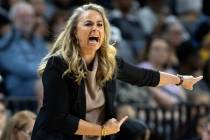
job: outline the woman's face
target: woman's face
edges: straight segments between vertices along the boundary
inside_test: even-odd
[[[22,34],[31,34],[35,25],[35,13],[33,8],[29,6],[23,6],[21,7],[17,7],[19,8],[16,13],[16,15],[14,21],[15,26],[22,32],[24,33]]]
[[[82,55],[85,54],[95,53],[101,46],[104,39],[104,23],[101,14],[94,10],[89,10],[85,12],[79,17],[79,19],[76,31],[76,37],[79,42],[79,44],[81,48]]]
[[[26,127],[26,128],[22,130],[18,130],[17,135],[17,140],[30,140],[31,138],[32,131],[35,121],[36,120],[31,119],[29,123]]]
[[[169,47],[165,40],[161,39],[154,39],[151,44],[149,52],[149,61],[151,61],[156,64],[158,65],[162,65],[166,64],[169,58],[170,52]]]
[[[176,24],[170,25],[168,33],[168,39],[171,45],[171,46],[176,47],[181,44],[181,43],[183,40],[183,33],[184,33],[183,29],[181,25],[174,23]]]

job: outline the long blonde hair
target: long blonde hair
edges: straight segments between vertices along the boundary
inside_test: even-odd
[[[36,115],[32,112],[30,111],[25,110],[18,112],[13,115],[8,121],[2,133],[2,135],[0,139],[1,140],[16,140],[15,133],[16,131],[14,130],[22,130],[26,128],[29,124],[32,121],[30,120],[34,120],[36,119]]]
[[[69,73],[71,73],[75,76],[76,80],[74,81],[80,84],[81,80],[86,77],[86,72],[84,68],[84,63],[81,63],[82,59],[79,53],[80,52],[80,48],[78,44],[77,40],[75,36],[76,29],[78,22],[78,20],[82,13],[89,10],[94,10],[100,13],[103,19],[104,25],[105,35],[104,40],[101,47],[97,50],[98,60],[98,69],[96,75],[96,79],[99,86],[103,86],[106,81],[111,80],[116,69],[116,59],[115,61],[116,50],[113,46],[109,44],[110,34],[110,25],[108,20],[105,14],[104,8],[98,5],[94,4],[89,4],[81,6],[76,9],[75,9],[72,15],[67,22],[67,24],[65,28],[60,34],[54,44],[53,47],[49,53],[42,61],[40,65],[38,70],[40,75],[42,75],[45,68],[48,60],[51,56],[60,55],[64,58],[65,62],[68,64],[68,68],[63,74],[63,76]]]

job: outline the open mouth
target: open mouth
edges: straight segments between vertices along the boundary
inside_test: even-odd
[[[99,42],[99,37],[89,37],[89,41],[92,42]]]

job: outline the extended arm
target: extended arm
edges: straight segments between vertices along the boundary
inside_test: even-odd
[[[181,80],[178,76],[171,74],[163,72],[160,72],[160,80],[158,86],[161,86],[171,84],[175,85],[176,84],[180,83],[180,79]],[[193,85],[199,81],[204,77],[202,76],[197,77],[189,76],[183,76],[183,83],[181,85],[186,89],[192,90],[193,89]]]
[[[129,83],[134,85],[141,86],[151,86],[155,87],[156,86],[160,86],[172,84],[174,85],[180,83],[180,79],[178,76],[164,72],[160,72],[152,70],[141,68],[139,68],[133,65],[127,63],[122,60],[123,59],[117,58],[118,68],[118,72],[117,77],[118,79]],[[192,90],[194,84],[196,83],[204,77],[202,76],[197,77],[189,76],[183,76],[183,83],[181,84],[185,89],[189,89]]]

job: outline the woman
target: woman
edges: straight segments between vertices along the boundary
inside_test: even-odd
[[[143,68],[150,69],[154,69],[162,71],[173,74],[175,73],[175,70],[170,66],[170,62],[168,61],[170,58],[171,50],[170,52],[170,47],[166,40],[163,37],[159,36],[153,36],[148,42],[148,44],[145,51],[145,56],[146,60],[140,63],[138,66]],[[186,100],[186,96],[185,92],[182,87],[177,86],[173,85],[169,85],[165,86],[152,88],[150,86],[148,89],[152,96],[155,100],[157,104],[156,105],[166,108],[169,108],[181,102],[183,102]]]
[[[31,135],[32,131],[35,121],[36,116],[33,112],[25,110],[26,111],[21,111],[14,114],[9,120],[6,125],[4,129],[1,137],[0,140],[29,140],[31,139]]]
[[[114,118],[115,116],[113,106],[115,94],[115,78],[140,86],[148,85],[153,86],[169,84],[182,84],[185,88],[192,89],[193,84],[203,77],[196,78],[189,76],[179,77],[165,73],[154,71],[141,69],[131,66],[115,56],[116,50],[109,43],[109,24],[105,14],[104,10],[101,6],[93,4],[88,4],[77,8],[69,19],[65,28],[58,37],[51,51],[43,60],[40,66],[39,71],[42,76],[42,78],[44,89],[44,96],[43,105],[41,108],[32,133],[32,140],[86,140],[90,139],[95,140],[104,139],[109,140],[111,134],[117,133],[120,129],[120,127],[127,117],[125,117],[118,121]]]

